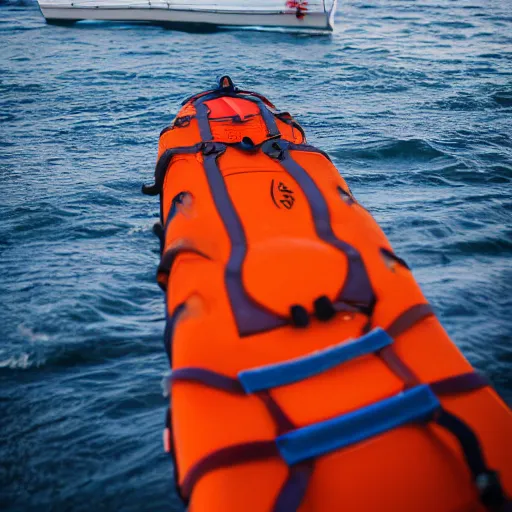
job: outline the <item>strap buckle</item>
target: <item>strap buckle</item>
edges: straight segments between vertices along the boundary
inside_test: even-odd
[[[475,484],[479,493],[480,501],[486,506],[493,510],[497,507],[502,506],[505,502],[505,497],[498,473],[492,470],[488,470],[477,475],[475,479]]]
[[[281,161],[285,159],[288,146],[286,142],[281,139],[270,139],[262,145],[262,149],[265,154],[271,158],[276,160]]]
[[[201,150],[204,156],[215,155],[219,155],[223,153],[226,149],[226,145],[224,144],[212,142],[206,142],[202,144]]]

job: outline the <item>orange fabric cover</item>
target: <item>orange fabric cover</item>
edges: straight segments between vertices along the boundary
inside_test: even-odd
[[[182,244],[198,250],[208,258],[192,253],[180,253],[171,268],[166,295],[169,316],[182,302],[188,306],[175,325],[172,349],[173,368],[201,367],[233,377],[241,370],[291,359],[360,335],[367,318],[360,313],[338,314],[325,324],[314,320],[306,330],[289,326],[242,338],[237,332],[225,284],[225,268],[230,252],[230,239],[211,196],[201,153],[177,156],[170,164],[163,187],[163,222],[167,220],[173,197],[186,190],[191,197],[170,222],[163,252]],[[324,294],[334,301],[347,275],[347,257],[318,238],[306,197],[296,182],[279,164],[261,152],[249,154],[231,147],[217,160],[230,196],[243,225],[248,247],[242,273],[243,285],[254,301],[281,315],[287,315],[291,304],[301,304],[311,311],[313,299]],[[438,426],[405,426],[318,459],[301,512],[341,511],[454,512],[483,510],[477,502],[470,475],[456,441]],[[327,201],[335,235],[360,251],[377,298],[371,326],[387,327],[410,306],[427,302],[409,270],[399,265],[388,265],[379,249],[393,249],[371,215],[357,202],[350,204],[340,198],[338,187],[350,194],[347,184],[332,164],[321,153],[291,151],[293,159],[307,170]],[[254,396],[238,397],[200,384],[177,382],[172,385],[173,435],[180,482],[195,463],[216,449],[247,441],[275,439],[276,427],[261,401]],[[376,355],[356,359],[315,377],[270,391],[272,396],[297,426],[303,426],[351,411],[398,393],[404,384]],[[269,512],[289,472],[285,463],[276,458],[210,472],[197,483],[191,499],[191,512]],[[506,491],[512,495],[512,415],[491,387],[442,399],[445,408],[467,422],[479,436],[489,466],[499,471]],[[424,319],[395,339],[394,350],[424,383],[471,371],[471,366],[451,341],[435,316]],[[249,135],[256,143],[265,139],[265,125],[253,102],[232,99],[208,101],[214,140],[231,143]],[[189,125],[168,130],[160,139],[159,155],[169,148],[194,145],[201,140],[193,106],[186,104],[179,116],[193,115]],[[283,138],[300,144],[304,140],[298,128],[276,119]],[[289,209],[275,199],[279,182],[294,198]],[[238,115],[242,121],[212,119]]]

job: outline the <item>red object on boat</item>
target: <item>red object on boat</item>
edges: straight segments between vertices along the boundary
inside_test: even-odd
[[[288,8],[295,8],[296,10],[296,16],[300,19],[304,17],[308,9],[307,4],[308,6],[308,1],[296,0],[288,0],[286,4]]]

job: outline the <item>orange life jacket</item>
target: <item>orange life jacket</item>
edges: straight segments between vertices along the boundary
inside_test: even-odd
[[[358,202],[326,154],[307,144],[303,130],[288,113],[279,114],[268,100],[257,94],[238,90],[227,76],[222,78],[218,88],[187,99],[173,124],[161,133],[154,185],[142,187],[147,194],[160,195],[161,219],[155,230],[160,235],[162,255],[157,277],[166,297],[165,345],[172,368],[170,383],[172,414],[167,415],[166,446],[172,449],[178,490],[193,512],[391,511],[440,512],[504,510],[512,493],[512,414],[482,376],[478,375],[448,337],[421,292],[406,263],[397,256],[372,216]]]

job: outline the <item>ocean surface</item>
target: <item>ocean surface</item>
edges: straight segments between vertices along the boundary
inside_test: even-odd
[[[151,228],[158,215],[158,200],[140,195],[141,182],[151,182],[159,132],[173,118],[182,97],[214,85],[215,77],[228,72],[241,85],[264,93],[282,109],[291,111],[305,128],[309,141],[329,153],[360,201],[375,215],[399,255],[406,259],[449,334],[474,366],[488,377],[507,402],[512,403],[512,1],[508,0],[348,0],[339,5],[334,35],[318,36],[238,30],[190,34],[145,24],[85,23],[70,27],[47,25],[34,1],[0,1],[0,509],[11,511],[181,511],[173,489],[171,463],[162,450],[161,437],[166,403],[163,383],[169,372],[162,342],[164,323],[163,297],[154,280],[159,248]]]

